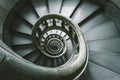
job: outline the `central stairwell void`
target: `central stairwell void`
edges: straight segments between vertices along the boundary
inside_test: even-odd
[[[10,80],[8,79],[19,80],[109,80],[120,80],[120,61],[119,63],[120,58],[118,53],[120,49],[118,45],[119,45],[120,33],[117,25],[114,19],[110,18],[110,16],[106,15],[105,10],[105,6],[88,0],[19,0],[9,13],[4,24],[3,35],[3,42],[5,43],[0,42],[3,49],[1,50],[5,56],[3,63],[3,68],[9,72],[5,74],[10,76],[7,78],[3,75],[3,79]],[[6,45],[8,46],[6,50]],[[112,77],[113,78],[107,78]]]

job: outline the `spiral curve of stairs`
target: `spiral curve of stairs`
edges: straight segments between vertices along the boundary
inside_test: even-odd
[[[120,19],[119,20],[120,15],[120,11],[118,7],[112,2],[108,0],[103,0],[99,1],[95,0],[13,0],[13,2],[7,0],[1,1],[0,6],[0,25],[2,25],[0,33],[1,31],[0,52],[0,79],[3,80],[120,80],[120,40],[120,29],[119,25]]]

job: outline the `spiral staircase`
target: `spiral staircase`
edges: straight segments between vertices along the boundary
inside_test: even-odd
[[[120,15],[120,11],[118,7],[111,1],[103,0],[99,1],[95,0],[13,0],[13,3],[9,0],[0,1],[0,23],[1,29],[0,34],[1,32],[0,51],[0,80],[120,80],[120,53],[119,55],[120,49],[120,29],[119,24],[120,26],[120,21],[119,17]]]

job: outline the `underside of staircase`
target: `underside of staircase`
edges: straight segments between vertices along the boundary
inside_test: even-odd
[[[116,4],[111,1],[107,0],[103,0],[99,1],[95,0],[13,0],[12,2],[9,0],[0,1],[0,32],[1,36],[0,47],[0,80],[120,80],[120,10]]]

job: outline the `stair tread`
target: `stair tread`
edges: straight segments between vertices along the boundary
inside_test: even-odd
[[[38,18],[38,17],[33,9],[30,5],[30,4],[26,6],[25,6],[23,10],[20,10],[22,11],[18,14],[31,24],[34,25]]]
[[[42,66],[45,64],[45,60],[47,58],[43,55],[38,55],[40,56],[36,58],[35,63],[39,65],[43,65]]]
[[[98,65],[94,63],[90,62],[88,64],[88,70],[92,79],[93,80],[120,80],[120,74],[118,74],[109,70]]]
[[[92,41],[88,42],[89,50],[94,50],[95,51],[104,49],[113,51],[114,52],[119,51],[120,49],[120,38],[115,38],[111,39],[107,39],[103,40]]]
[[[63,0],[48,0],[48,2],[50,13],[59,14],[62,3]]]
[[[52,59],[47,59],[46,63],[44,64],[48,67],[52,67]]]
[[[14,51],[18,54],[23,57],[28,54],[34,51],[35,49],[35,47],[31,44],[32,45],[27,44],[25,45],[23,45],[13,46]]]
[[[46,0],[31,0],[32,4],[33,4],[34,8],[40,17],[48,13],[47,5],[45,1]]]
[[[103,13],[99,13],[98,15],[94,17],[84,24],[79,27],[81,27],[81,31],[84,33],[85,33],[91,29],[97,26],[102,24],[103,23],[104,23],[110,19]]]
[[[89,60],[98,64],[104,67],[109,69],[110,70],[120,74],[120,54],[112,53],[111,55],[111,52],[99,51],[90,51],[90,56]]]
[[[32,40],[21,36],[14,35],[12,41],[12,45],[19,45],[28,44],[32,44]]]
[[[89,16],[90,15],[100,8],[101,7],[97,5],[89,2],[88,1],[84,1],[78,8],[74,14],[73,14],[72,18],[75,23],[79,23]]]
[[[24,58],[31,62],[34,62],[37,58],[39,55],[39,54],[36,50],[30,53],[26,56]]]
[[[21,21],[22,20],[16,20],[16,22],[12,28],[11,29],[18,32],[26,34],[31,35],[32,31],[32,29],[29,24],[26,23]]]
[[[67,17],[71,17],[70,16],[79,3],[81,0],[64,0],[63,6],[62,7],[61,14]]]
[[[92,29],[86,33],[85,34],[86,39],[89,40],[101,39],[105,37],[106,36],[112,36],[119,35],[120,34],[116,27],[116,25],[114,21],[109,21],[107,22]]]

